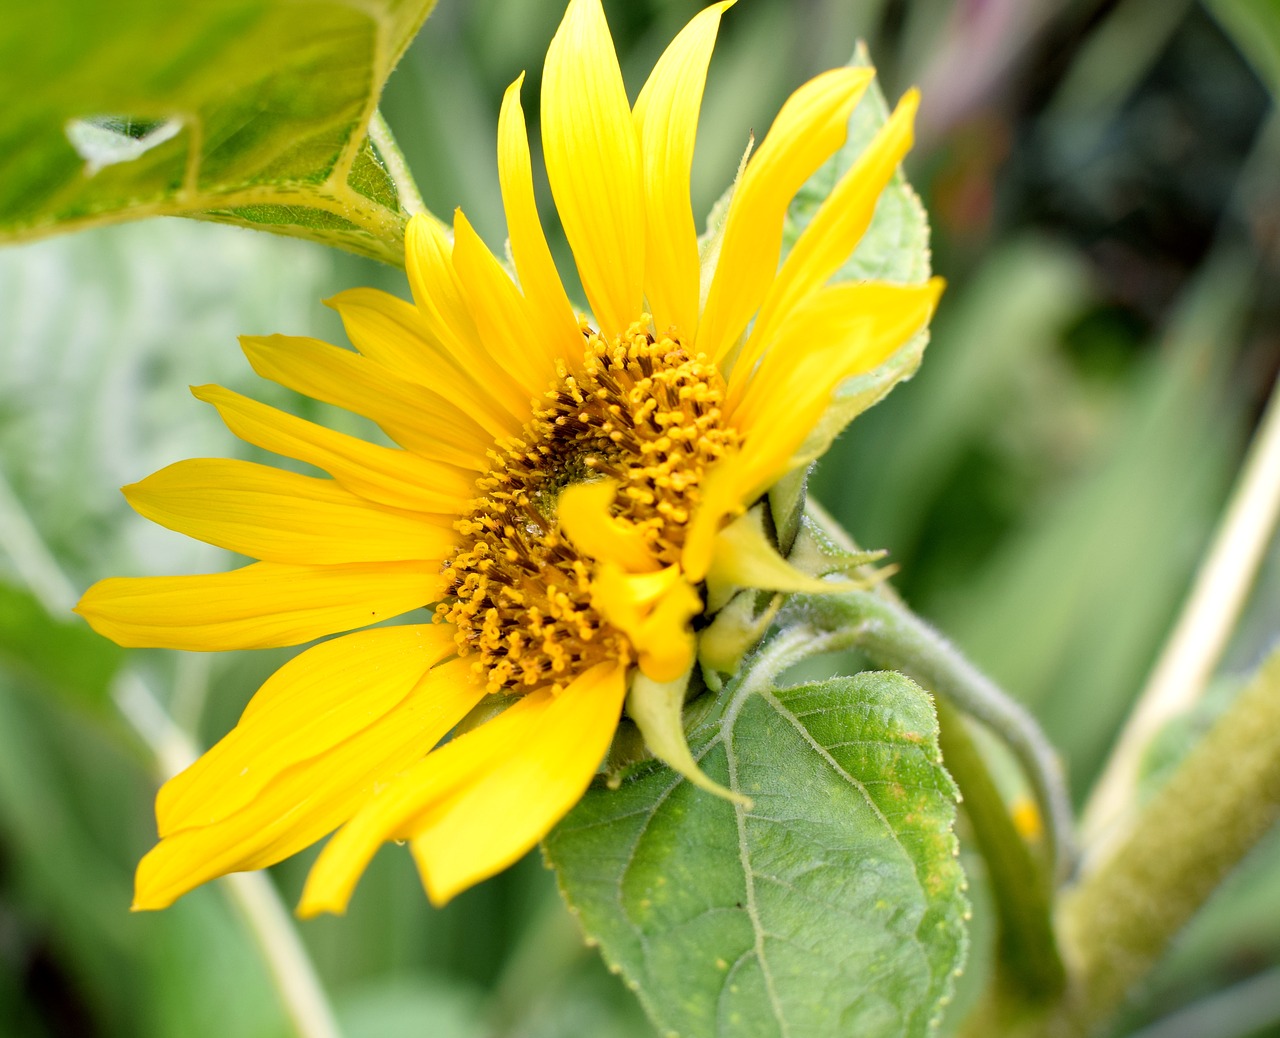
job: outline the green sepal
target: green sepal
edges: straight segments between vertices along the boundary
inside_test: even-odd
[[[761,592],[755,589],[746,589],[738,592],[715,616],[711,624],[698,633],[699,661],[706,684],[717,692],[723,684],[722,676],[736,673],[743,659],[757,646],[768,630],[777,614],[785,597],[782,593]]]
[[[809,516],[805,515],[802,519],[788,561],[796,568],[811,575],[820,577],[838,573],[849,573],[880,561],[888,554],[885,550],[865,551],[849,551],[839,545]]]

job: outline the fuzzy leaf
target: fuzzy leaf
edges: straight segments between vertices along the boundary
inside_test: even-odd
[[[183,215],[250,226],[323,242],[389,262],[401,262],[405,212],[383,157],[366,132],[387,76],[433,5],[433,0],[374,0],[370,3],[268,0],[223,0],[210,4],[177,5],[151,0],[104,4],[73,0],[57,5],[12,5],[0,26],[0,155],[0,242],[25,240],[93,225],[152,215]]]
[[[634,987],[661,1032],[686,1038],[857,1035],[861,1038],[925,1035],[948,998],[966,947],[964,881],[956,856],[954,785],[941,764],[932,701],[918,686],[897,673],[866,673],[817,684],[749,693],[739,681],[728,686],[715,711],[690,732],[691,749],[706,773],[753,800],[751,809],[705,794],[660,765],[639,765],[616,792],[595,787],[545,842],[547,856],[558,871],[562,890],[589,935]]]

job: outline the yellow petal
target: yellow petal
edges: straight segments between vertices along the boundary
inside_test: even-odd
[[[530,399],[541,398],[557,376],[552,352],[534,338],[543,329],[537,328],[524,298],[510,277],[477,234],[460,209],[455,214],[453,263],[466,299],[494,364],[511,374]]]
[[[314,424],[218,386],[208,385],[192,388],[194,396],[215,406],[230,430],[241,439],[275,453],[314,465],[328,472],[342,487],[371,501],[401,509],[456,515],[464,512],[474,493],[474,473],[428,460],[411,452],[384,447]]]
[[[525,723],[525,738],[518,751],[497,762],[416,821],[410,844],[431,901],[441,906],[460,892],[514,863],[535,845],[582,797],[605,755],[618,724],[626,683],[623,669],[603,663],[582,675],[549,704],[539,724]]]
[[[75,609],[97,632],[123,646],[215,651],[296,645],[329,634],[350,630],[389,619],[441,598],[445,583],[437,565],[420,563],[371,563],[341,566],[293,566],[262,562],[225,573],[172,577],[112,578],[96,583],[85,594]]]
[[[841,284],[816,292],[791,314],[774,339],[767,357],[748,382],[744,398],[752,403],[725,412],[729,421],[747,436],[743,448],[717,463],[705,476],[700,489],[700,501],[689,524],[681,564],[690,582],[703,579],[712,563],[716,535],[725,521],[742,514],[764,491],[798,464],[813,458],[796,454],[823,417],[834,391],[844,380],[873,370],[909,342],[927,322],[943,286],[937,279],[923,285]],[[767,406],[767,420],[759,417]]]
[[[627,714],[637,725],[650,752],[695,785],[711,794],[751,807],[750,799],[715,782],[702,771],[690,752],[683,726],[683,710],[690,671],[686,672],[667,682],[655,682],[642,673],[633,676],[627,699]]]
[[[746,436],[743,454],[754,455],[762,449],[774,456],[788,455],[804,440],[826,407],[835,388],[845,380],[879,366],[926,325],[937,303],[945,282],[937,277],[920,285],[893,285],[877,282],[831,285],[811,295],[809,302],[784,325],[730,419]]]
[[[607,479],[591,482],[572,484],[564,489],[557,500],[556,513],[560,527],[579,552],[593,560],[613,562],[631,572],[649,572],[662,568],[653,554],[642,529],[634,524],[610,515],[610,509],[616,494],[616,483]]]
[[[403,376],[429,386],[437,376],[441,361],[458,371],[462,369],[434,335],[430,324],[414,305],[388,293],[373,288],[361,287],[342,291],[323,302],[338,313],[351,342],[361,354],[392,369]]]
[[[547,358],[580,359],[583,343],[576,316],[554,263],[536,207],[527,131],[519,93],[525,77],[522,73],[504,94],[498,125],[498,171],[512,255],[533,326],[529,347],[545,354]]]
[[[687,580],[682,580],[667,594],[660,599],[644,622],[633,644],[638,656],[638,666],[644,674],[657,681],[672,681],[681,673],[692,667],[696,654],[696,639],[690,625],[692,618],[703,611],[703,603],[697,592]]]
[[[681,580],[680,566],[669,566],[660,571],[640,574],[632,574],[615,562],[604,562],[598,566],[592,581],[592,604],[610,623],[631,637],[639,634],[644,619],[655,603]]]
[[[339,313],[350,341],[360,353],[406,379],[428,387],[458,405],[495,439],[519,433],[521,425],[493,396],[488,387],[489,371],[464,369],[454,355],[435,340],[417,308],[387,293],[368,288],[355,288],[340,293],[324,302]]]
[[[342,824],[373,796],[375,791],[416,761],[463,717],[483,695],[483,688],[472,680],[469,662],[458,660],[438,665],[421,679],[409,696],[365,728],[324,753],[283,770],[241,810],[212,825],[183,830],[161,841],[139,864],[135,884],[135,909],[161,909],[189,890],[226,872],[261,868],[296,853]]]
[[[485,470],[487,455],[494,438],[456,405],[430,389],[400,377],[382,365],[345,350],[312,339],[274,335],[266,337],[241,336],[241,346],[257,374],[303,394],[359,414],[376,422],[393,440],[427,458],[475,471]]]
[[[339,487],[334,481],[304,476],[249,462],[226,459],[189,459],[172,465],[123,490],[128,501],[139,514],[167,528],[220,547],[266,561],[302,565],[325,565],[364,562],[444,559],[457,537],[445,518],[397,511],[374,505]]]
[[[837,387],[848,378],[873,370],[909,341],[927,323],[944,285],[941,278],[921,285],[899,286],[877,283],[833,285],[821,290],[784,326],[730,420],[747,435],[739,451],[715,464],[703,480],[700,503],[690,521],[681,563],[690,580],[702,579],[711,565],[716,535],[726,517],[735,518],[787,472],[811,459],[801,449],[822,418]]]
[[[406,269],[417,308],[434,335],[453,358],[456,367],[482,381],[492,397],[521,425],[530,418],[531,408],[527,392],[505,370],[496,368],[485,346],[463,295],[461,284],[453,265],[452,246],[445,228],[436,221],[422,216],[413,216],[406,230]]]
[[[778,268],[786,210],[796,192],[846,138],[848,117],[874,74],[870,69],[845,68],[826,71],[802,86],[788,98],[761,145],[749,161],[730,204],[718,263],[703,311],[697,346],[719,363],[730,353],[751,317],[760,304]]]
[[[734,0],[724,0],[698,13],[664,51],[636,101],[634,116],[641,143],[645,213],[645,294],[659,334],[674,326],[686,343],[695,341],[699,303],[699,259],[696,229],[690,201],[690,178],[699,113],[707,71],[722,11],[733,5]]]
[[[872,220],[880,194],[913,144],[912,124],[919,100],[918,91],[911,90],[903,97],[889,120],[838,183],[790,251],[769,290],[741,356],[735,362],[733,384],[730,388],[729,407],[737,401],[757,360],[770,345],[778,329],[812,293],[823,286],[849,258]]]
[[[599,0],[572,0],[547,53],[542,85],[542,132],[545,161],[552,192],[591,307],[605,338],[623,333],[641,314],[645,263],[645,230],[640,149],[616,56]]]
[[[523,695],[498,716],[458,736],[444,746],[420,760],[382,788],[325,846],[308,876],[297,912],[305,919],[324,912],[342,913],[365,867],[385,841],[405,837],[405,827],[431,806],[450,796],[495,763],[517,752],[556,699],[547,688]]]
[[[161,788],[156,799],[157,828],[162,839],[184,829],[213,825],[246,806],[284,769],[322,754],[358,733],[402,703],[432,666],[456,652],[453,629],[444,625],[428,624],[378,628],[340,637],[308,649],[285,664],[264,683],[247,706],[238,724],[205,754]]]

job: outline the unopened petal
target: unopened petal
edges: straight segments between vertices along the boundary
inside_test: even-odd
[[[727,788],[709,778],[701,769],[690,751],[683,727],[683,709],[690,672],[686,671],[674,679],[664,682],[654,681],[642,673],[633,677],[627,699],[627,714],[637,725],[650,752],[695,785],[711,794],[751,807],[750,799]]]
[[[631,572],[649,572],[662,568],[652,552],[642,529],[636,525],[612,516],[609,509],[615,498],[617,484],[602,480],[570,485],[562,491],[557,501],[557,519],[562,529],[579,552],[592,560],[613,562]]]
[[[715,609],[725,604],[735,591],[742,588],[820,594],[850,589],[858,585],[853,583],[828,581],[802,572],[790,564],[778,551],[766,535],[762,524],[763,506],[757,506],[720,530],[716,537],[713,558],[706,580],[711,593],[710,608]]]

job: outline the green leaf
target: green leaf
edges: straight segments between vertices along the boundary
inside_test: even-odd
[[[611,965],[625,974],[661,1031],[686,1038],[848,1034],[866,1037],[925,1035],[949,997],[966,948],[964,883],[953,833],[956,791],[939,758],[936,718],[926,692],[896,673],[866,673],[819,684],[751,691],[749,681],[731,683],[710,716],[689,733],[691,749],[706,773],[754,801],[751,810],[704,793],[661,766],[640,765],[616,792],[594,787],[544,844],[565,896]]]
[[[175,5],[156,0],[103,4],[74,0],[54,6],[18,5],[7,11],[0,32],[0,152],[7,157],[0,173],[0,242],[19,241],[108,222],[155,215],[181,215],[251,226],[313,240],[400,264],[406,208],[391,172],[399,157],[379,122],[372,141],[367,133],[386,79],[435,0],[373,0],[369,3],[267,0],[225,0],[212,4]]]

